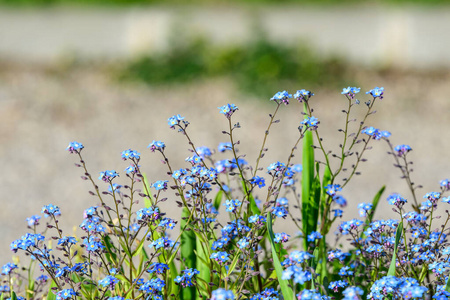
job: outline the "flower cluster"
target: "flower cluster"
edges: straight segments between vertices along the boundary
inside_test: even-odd
[[[379,299],[450,299],[450,247],[448,242],[449,202],[450,180],[440,180],[437,191],[424,193],[422,203],[418,203],[418,188],[412,183],[409,156],[411,146],[403,144],[394,147],[391,143],[391,134],[366,124],[376,102],[384,97],[384,88],[377,87],[367,92],[372,98],[365,102],[367,107],[357,106],[360,88],[348,86],[341,93],[346,108],[342,110],[348,122],[358,108],[366,111],[359,122],[339,130],[344,136],[337,152],[327,150],[323,144],[319,120],[312,115],[313,93],[305,89],[298,90],[293,95],[286,91],[278,92],[270,99],[277,105],[263,136],[261,148],[254,164],[241,153],[239,137],[235,131],[242,126],[232,120],[237,116],[238,106],[229,104],[219,107],[219,113],[224,115],[226,130],[222,132],[229,139],[213,147],[196,145],[188,129],[189,122],[178,113],[168,119],[169,128],[178,129],[187,140],[189,151],[181,165],[175,166],[166,155],[164,142],[153,140],[146,148],[161,158],[168,176],[158,180],[146,178],[139,151],[129,149],[121,152],[121,159],[128,163],[123,178],[114,170],[101,171],[98,180],[108,183],[100,186],[88,171],[82,156],[83,144],[71,142],[66,149],[77,158],[85,180],[92,182],[93,190],[89,193],[96,198],[96,203],[84,210],[79,238],[76,233],[65,235],[59,224],[61,212],[58,206],[50,204],[41,208],[47,224],[42,224],[41,215],[34,215],[26,219],[29,232],[10,244],[11,251],[24,253],[32,260],[28,267],[17,262],[5,264],[2,269],[3,282],[9,284],[0,286],[1,296],[17,299],[31,298],[123,300],[136,299],[208,299],[217,300],[252,299],[342,299],[346,300]],[[366,160],[365,154],[374,139],[387,144],[389,153],[412,194],[408,197],[395,193],[383,197],[384,188],[358,205],[359,215],[341,221],[348,202],[344,196],[348,182],[359,175],[359,165]],[[266,143],[272,125],[278,123],[274,115],[293,98],[300,102],[303,113],[296,142],[286,148],[292,151],[273,163],[265,163]],[[390,219],[374,219],[388,204],[398,218]],[[20,270],[26,270],[30,277],[26,288],[19,286],[25,277]],[[298,148],[303,148],[301,164],[296,161]],[[293,222],[277,232],[281,222]]]

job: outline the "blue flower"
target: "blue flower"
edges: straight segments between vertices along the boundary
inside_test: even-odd
[[[76,292],[72,289],[65,289],[58,292],[57,292],[56,296],[56,300],[67,299],[72,298],[72,296],[76,296]]]
[[[343,292],[344,297],[343,300],[358,300],[361,298],[358,296],[362,296],[364,293],[364,292],[360,287],[348,286]]]
[[[111,290],[113,290],[115,286],[119,281],[118,279],[111,275],[108,275],[108,276],[98,282],[100,286],[105,287],[106,287]]]
[[[45,217],[54,216],[60,216],[61,214],[59,207],[51,204],[50,204],[43,207],[41,213],[45,213],[44,214]]]
[[[378,98],[383,99],[384,88],[382,87],[378,88],[380,87],[375,87],[375,88],[365,93],[367,94],[371,94],[374,98]]]
[[[226,142],[224,143],[220,143],[218,147],[218,151],[220,152],[224,152],[228,150],[231,150],[232,148],[232,144],[230,142]]]
[[[220,111],[220,113],[225,115],[229,120],[230,118],[235,111],[239,109],[238,108],[236,105],[232,104],[227,104],[221,107],[218,107]]]
[[[409,145],[404,145],[405,144],[401,145],[397,145],[394,149],[396,155],[400,157],[405,155],[407,153],[413,150],[412,149]]]
[[[11,271],[17,268],[17,265],[12,263],[8,263],[4,265],[3,264],[2,270],[2,274],[4,275],[8,275],[12,272]]]
[[[251,185],[252,184],[253,186],[253,184],[259,186],[257,187],[261,188],[265,186],[265,180],[264,178],[259,176],[256,176],[254,177],[250,180]]]
[[[293,96],[286,91],[282,91],[284,92],[277,92],[270,100],[274,101],[279,104],[279,103],[283,103],[286,105],[290,104],[289,103],[289,99]]]
[[[34,215],[26,219],[27,222],[30,227],[39,225],[39,220],[42,218],[38,215]]]
[[[304,119],[301,123],[303,125],[307,126],[308,129],[314,130],[318,128],[319,121],[318,120],[318,119],[313,116],[312,116]]]
[[[100,173],[99,179],[104,181],[107,182],[108,182],[119,176],[119,175],[116,171],[112,170],[107,170],[105,171]]]
[[[363,217],[367,216],[367,213],[372,209],[373,205],[370,203],[360,203],[359,205],[358,203],[359,214],[362,218]]]
[[[73,245],[77,243],[75,237],[69,236],[64,236],[58,240],[58,245],[64,246]]]
[[[446,191],[450,190],[450,180],[448,179],[443,179],[445,180],[441,180],[440,183],[441,188],[445,191]]]
[[[355,94],[360,92],[360,88],[352,87],[348,86],[350,87],[344,88],[343,87],[343,92],[342,90],[341,94],[349,95],[347,94]]]
[[[161,263],[155,263],[157,262],[153,263],[152,264],[146,271],[149,273],[164,274],[162,273],[166,272],[164,271],[169,269],[169,266],[167,264]]]
[[[188,269],[183,270],[183,274],[182,276],[178,276],[173,280],[178,284],[179,284],[183,287],[188,287],[193,286],[192,279],[195,275],[201,273],[197,270],[192,268]]]
[[[236,298],[231,290],[226,290],[222,288],[219,288],[219,289],[212,291],[212,296],[210,300],[233,300]]]
[[[290,236],[290,235],[287,234],[283,232],[281,233],[275,233],[274,242],[277,243],[284,243],[288,241]]]
[[[329,196],[333,197],[337,194],[336,193],[342,190],[341,186],[338,184],[330,184],[326,186],[325,187],[325,191]]]
[[[294,94],[294,98],[296,98],[299,102],[308,101],[310,97],[315,96],[313,95],[315,94],[310,91],[303,89],[299,90],[296,90],[298,91]]]
[[[395,193],[396,194],[390,194],[392,195],[388,196],[387,200],[390,205],[394,205],[400,208],[406,203],[407,203],[407,200],[400,195]]]
[[[286,217],[288,213],[287,209],[283,206],[279,206],[275,207],[272,211],[272,214],[275,216],[279,217],[284,218]]]
[[[380,131],[380,130],[373,127],[365,127],[361,132],[361,133],[369,135],[371,137],[376,140],[380,140],[382,138],[389,138],[391,135],[391,133],[387,131]]]
[[[201,146],[203,147],[197,147],[196,150],[197,154],[203,159],[212,155],[211,149],[205,146]]]
[[[314,242],[316,240],[322,239],[323,236],[318,232],[314,231],[312,233],[307,236],[307,240],[310,242]]]
[[[168,181],[159,181],[155,182],[152,186],[156,189],[155,190],[159,191],[160,190],[165,190],[167,189],[167,185]]]
[[[173,116],[168,119],[168,124],[170,127],[170,128],[174,129],[176,125],[179,125],[182,120],[183,122],[184,118],[185,117],[182,117],[178,114]]]
[[[329,284],[328,288],[333,290],[335,293],[338,292],[339,287],[340,288],[343,288],[347,286],[348,284],[348,282],[341,280],[337,280],[339,281],[334,281]]]
[[[139,160],[140,158],[140,153],[134,150],[129,149],[124,151],[123,151],[121,155],[123,160],[130,159],[134,159]]]
[[[71,153],[80,153],[81,151],[84,147],[81,143],[75,142],[71,142],[67,148],[65,149],[67,150]]]
[[[148,145],[147,148],[149,148],[153,153],[156,150],[163,152],[165,148],[165,143],[160,141],[157,141],[153,140],[153,142]]]
[[[226,211],[229,212],[235,213],[237,208],[239,208],[241,206],[242,202],[240,200],[236,199],[235,200],[229,199],[231,200],[226,200],[226,203],[222,205],[226,206]]]
[[[229,254],[227,252],[221,251],[219,252],[213,252],[210,257],[211,259],[216,260],[220,264],[225,262],[228,261],[229,257]]]

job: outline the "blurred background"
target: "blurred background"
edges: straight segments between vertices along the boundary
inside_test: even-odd
[[[382,0],[378,1],[336,0],[248,0],[244,1],[182,0],[0,0],[0,241],[0,264],[10,261],[9,243],[27,232],[25,218],[41,212],[42,206],[52,203],[60,207],[63,215],[60,224],[68,236],[81,223],[83,210],[99,202],[87,193],[92,187],[80,178],[82,171],[74,166],[78,159],[65,150],[70,141],[78,141],[86,146],[82,153],[95,179],[100,171],[114,169],[123,174],[127,164],[119,157],[122,151],[131,148],[142,153],[142,169],[152,182],[166,179],[166,169],[160,162],[161,157],[145,148],[153,140],[163,140],[167,146],[167,154],[175,168],[187,167],[183,159],[190,155],[185,138],[167,127],[167,118],[180,113],[190,122],[189,131],[195,145],[217,148],[218,143],[228,141],[221,133],[228,124],[216,107],[233,102],[240,108],[234,117],[243,127],[237,133],[241,152],[251,164],[255,162],[269,118],[276,106],[268,100],[279,90],[309,89],[315,93],[311,103],[320,122],[320,133],[327,148],[336,150],[342,139],[336,129],[345,126],[342,111],[346,106],[346,98],[339,93],[347,86],[361,87],[360,106],[354,106],[354,118],[363,116],[365,109],[363,102],[371,98],[363,93],[377,86],[385,87],[385,98],[376,104],[377,113],[369,117],[366,124],[392,132],[392,144],[410,144],[414,151],[408,156],[414,161],[413,180],[425,188],[417,192],[420,199],[426,192],[439,190],[439,181],[450,176],[450,162],[448,158],[450,118],[450,4],[448,0]],[[378,141],[367,155],[368,161],[362,165],[362,175],[354,179],[342,193],[349,203],[343,220],[358,217],[356,207],[359,202],[369,202],[382,185],[388,185],[383,199],[395,191],[410,198],[407,187],[394,167],[386,143]],[[268,143],[269,152],[261,162],[264,167],[275,161],[285,161],[297,137],[302,107],[293,101],[279,112],[280,123],[271,130]],[[394,217],[390,207],[383,203],[377,217]],[[170,217],[175,217],[174,198],[168,193],[169,200],[165,204]],[[299,152],[293,163],[302,163]]]

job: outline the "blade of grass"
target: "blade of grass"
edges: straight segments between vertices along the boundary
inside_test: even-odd
[[[181,248],[180,250],[181,254],[181,258],[186,268],[196,268],[196,256],[194,250],[196,250],[196,237],[193,231],[184,230],[181,234]],[[195,299],[195,293],[196,295],[195,287],[187,287],[182,290],[181,299],[188,300]],[[185,206],[182,211],[182,215],[181,224],[180,228],[185,228],[187,220],[189,219],[190,213],[188,209]]]
[[[369,227],[371,222],[372,222],[373,218],[374,215],[380,199],[386,187],[387,186],[382,186],[382,187],[377,193],[374,197],[372,201],[372,208],[368,215],[367,219],[366,220],[366,225],[365,223],[362,233],[361,231],[361,236],[362,236],[364,231]]]
[[[292,289],[289,288],[287,280],[281,280],[283,271],[279,258],[275,250],[274,235],[272,227],[272,217],[270,213],[269,212],[267,219],[267,233],[265,233],[269,235],[269,240],[271,245],[272,253],[273,264],[275,269],[278,280],[284,299],[287,300],[293,299],[293,293]]]
[[[311,231],[310,224],[315,221],[313,219],[314,217],[311,213],[312,201],[311,194],[311,190],[314,179],[314,151],[312,147],[313,143],[312,131],[307,131],[303,139],[303,149],[302,160],[303,164],[302,179],[302,224],[304,237],[304,248],[306,251],[308,243],[307,240],[307,236]]]
[[[47,296],[46,300],[56,300],[56,296],[53,292],[53,288],[58,286],[56,284],[52,279],[52,282],[51,282]]]
[[[393,256],[390,265],[387,275],[388,276],[395,276],[396,266],[396,261],[398,249],[398,247],[403,231],[403,224],[404,223],[400,222],[397,229],[396,233],[394,249]]]

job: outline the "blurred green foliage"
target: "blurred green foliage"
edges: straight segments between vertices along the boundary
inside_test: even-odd
[[[260,39],[243,46],[237,46],[224,48],[211,45],[201,40],[176,45],[169,51],[140,58],[129,63],[121,72],[121,79],[143,81],[151,85],[189,82],[193,80],[225,76],[231,78],[241,91],[259,95],[266,95],[276,92],[281,87],[288,90],[304,87],[317,88],[324,85],[340,87],[353,81],[351,67],[338,58],[324,59],[320,58],[307,48],[303,46],[289,46],[282,44],[274,44],[264,39]]]
[[[214,4],[221,3],[226,4],[235,2],[239,4],[246,3],[273,3],[277,4],[284,3],[303,4],[326,5],[359,4],[363,3],[378,4],[421,4],[426,5],[445,4],[449,4],[450,0],[0,0],[0,5],[15,6],[43,6],[66,5],[85,5],[108,6],[123,6],[138,5],[161,4]]]

